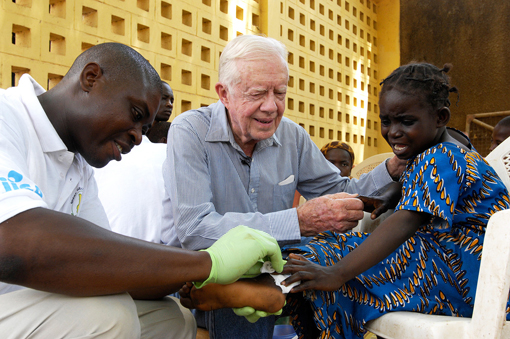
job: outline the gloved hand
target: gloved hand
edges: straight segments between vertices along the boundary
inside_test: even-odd
[[[242,308],[234,308],[232,309],[236,315],[240,316],[244,316],[250,323],[254,323],[259,320],[258,319],[262,317],[266,317],[272,315],[279,315],[281,314],[283,309],[280,309],[278,312],[274,313],[269,313],[262,311],[256,310],[251,307],[244,307]]]
[[[203,282],[194,283],[197,289],[209,283],[228,284],[237,280],[247,272],[253,275],[253,266],[258,264],[260,258],[264,261],[270,260],[273,267],[277,272],[281,272],[283,268],[283,262],[280,248],[275,239],[267,233],[244,226],[237,226],[229,231],[220,238],[209,248],[204,250],[209,253],[212,262],[211,271],[208,279]]]

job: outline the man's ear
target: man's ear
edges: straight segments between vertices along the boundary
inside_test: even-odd
[[[437,111],[437,127],[442,127],[446,126],[450,119],[450,115],[451,115],[449,108],[444,106]]]
[[[220,100],[223,104],[228,109],[229,100],[228,97],[228,89],[226,85],[222,83],[218,82],[217,84],[216,82],[215,89],[216,91]]]
[[[80,85],[83,91],[90,92],[96,81],[102,77],[102,71],[100,65],[94,62],[86,64],[85,66],[80,74]]]

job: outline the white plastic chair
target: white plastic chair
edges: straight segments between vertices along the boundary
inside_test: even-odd
[[[361,175],[369,172],[385,160],[394,156],[392,152],[383,153],[372,156],[366,159],[354,167],[351,172],[351,177],[359,179]],[[370,233],[385,219],[394,211],[387,211],[377,218],[378,219],[372,220],[370,217],[370,213],[365,212],[363,219],[359,221],[358,225],[352,231],[358,231]]]
[[[504,210],[496,213],[490,218],[486,232],[473,314],[473,318],[465,318],[424,314],[408,312],[396,312],[387,314],[366,324],[366,328],[371,332],[386,339],[419,339],[452,338],[495,339],[510,338],[510,321],[506,321],[506,304],[509,296],[510,280],[510,228],[508,224],[510,217],[510,210]]]
[[[507,188],[510,190],[510,138],[507,138],[490,153],[485,158],[488,163],[492,166]]]

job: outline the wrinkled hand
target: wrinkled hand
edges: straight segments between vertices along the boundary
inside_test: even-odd
[[[371,213],[371,219],[375,219],[385,212],[389,209],[394,209],[397,205],[400,199],[401,195],[401,184],[398,182],[392,182],[384,187],[381,194],[377,196],[361,196],[357,197],[365,204],[363,210],[366,212]]]
[[[301,281],[300,284],[292,288],[291,293],[299,292],[310,289],[326,291],[332,291],[337,290],[345,283],[338,274],[337,266],[322,266],[311,262],[301,255],[291,253],[283,270],[282,274],[291,274],[291,276],[284,280],[282,284],[287,286],[296,281]]]
[[[401,159],[400,159],[396,156],[391,157],[386,163],[386,170],[387,168],[389,174],[394,181],[398,181],[400,177],[406,168],[407,164],[407,160]]]
[[[359,220],[363,219],[363,203],[355,194],[341,193],[327,195],[312,199],[306,202],[297,208],[298,219],[302,236],[312,236],[325,231],[333,231],[342,233],[348,231],[356,226]]]
[[[239,316],[244,316],[250,323],[254,323],[259,320],[258,319],[272,315],[279,315],[281,314],[283,309],[280,309],[278,312],[274,313],[269,313],[262,311],[256,310],[251,307],[247,306],[249,307],[237,308],[233,308],[234,313]]]
[[[274,269],[279,273],[283,268],[283,263],[280,248],[275,239],[267,233],[244,226],[237,226],[229,231],[220,238],[210,247],[204,250],[209,253],[212,261],[211,271],[208,279],[203,282],[195,282],[195,286],[199,288],[209,283],[228,284],[237,280],[247,272],[253,273],[253,266],[258,264],[259,260],[270,261]]]

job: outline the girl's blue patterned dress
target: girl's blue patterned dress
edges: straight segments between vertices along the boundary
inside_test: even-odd
[[[287,308],[292,317],[294,326],[300,338],[358,338],[364,336],[364,323],[391,311],[408,311],[432,314],[469,317],[472,313],[486,225],[491,215],[497,211],[510,208],[510,198],[506,189],[493,170],[477,152],[463,150],[452,143],[446,142],[432,147],[408,162],[407,168],[401,178],[403,195],[396,209],[425,212],[431,215],[430,223],[421,227],[414,235],[384,260],[348,282],[335,292],[311,291],[287,295]],[[332,265],[357,247],[369,235],[362,233],[344,233],[325,232],[320,234],[306,246],[290,247],[285,251],[303,254],[306,258],[321,265]],[[507,320],[510,312],[510,302],[507,306]]]

